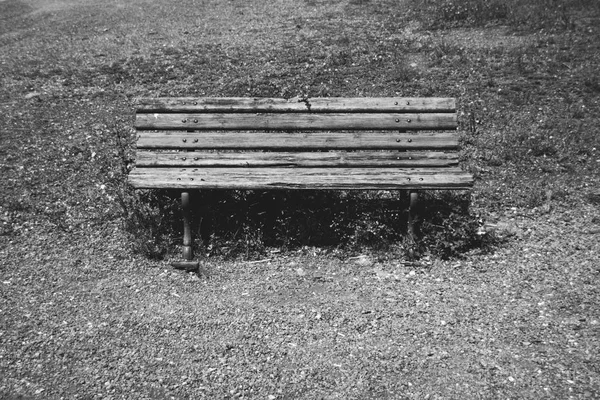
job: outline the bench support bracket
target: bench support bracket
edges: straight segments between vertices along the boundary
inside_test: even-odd
[[[174,262],[172,264],[174,268],[194,272],[204,275],[203,271],[200,267],[198,261],[193,261],[194,256],[193,249],[193,241],[191,225],[190,194],[184,191],[181,195],[182,210],[184,227],[183,236],[183,260]]]
[[[413,242],[416,238],[415,233],[416,208],[418,200],[418,191],[412,189],[409,193],[410,198],[408,214],[408,231],[409,237]]]

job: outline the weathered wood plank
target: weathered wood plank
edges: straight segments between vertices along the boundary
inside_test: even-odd
[[[321,150],[350,149],[380,150],[385,149],[403,150],[408,149],[414,150],[419,149],[450,150],[458,149],[458,134],[454,132],[412,134],[393,132],[334,132],[330,133],[320,132],[287,133],[283,132],[138,132],[137,149],[184,149],[188,150],[201,149],[302,149]]]
[[[456,108],[456,102],[454,98],[407,98],[401,97],[379,98],[293,98],[289,99],[277,98],[218,98],[214,97],[202,98],[188,98],[142,98],[136,99],[136,108],[138,112],[176,113],[219,112],[268,112],[272,113],[281,112],[407,112],[417,113],[438,112],[454,112]]]
[[[232,152],[155,152],[142,150],[137,153],[136,166],[141,167],[313,167],[382,167],[413,168],[436,167],[449,167],[458,165],[458,153],[430,152],[392,152],[388,151],[330,152],[303,152],[299,153],[285,152]]]
[[[466,189],[472,187],[473,179],[471,175],[458,169],[411,169],[413,170],[382,168],[266,168],[135,168],[129,175],[129,183],[136,188],[215,189],[339,189],[348,190],[352,189],[363,190],[399,189]]]
[[[222,130],[363,130],[432,130],[457,129],[457,116],[453,113],[410,113],[406,114],[394,113],[385,114],[381,113],[370,114],[332,113],[317,114],[313,113],[290,113],[286,114],[278,113],[239,113],[235,114],[217,113],[179,113],[171,114],[150,113],[146,114],[137,114],[135,125],[137,129],[146,130],[205,130],[209,129]]]

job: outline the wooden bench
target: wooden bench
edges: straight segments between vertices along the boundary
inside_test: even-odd
[[[184,261],[174,266],[189,269],[198,267],[193,260],[189,191],[199,189],[328,189],[351,190],[407,190],[411,192],[409,210],[409,230],[412,234],[412,214],[419,189],[469,189],[473,184],[473,176],[458,167],[458,142],[456,103],[453,98],[302,98],[288,99],[266,98],[144,98],[137,101],[135,126],[138,132],[136,165],[129,175],[129,183],[136,188],[160,188],[181,189],[184,225],[183,254]]]

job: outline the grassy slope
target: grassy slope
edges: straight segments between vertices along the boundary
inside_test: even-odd
[[[286,398],[559,398],[600,396],[598,279],[598,93],[598,15],[573,15],[574,26],[564,30],[515,35],[500,28],[425,31],[405,19],[405,6],[396,2],[340,1],[180,1],[177,5],[164,1],[46,2],[0,1],[0,108],[0,217],[1,319],[0,332],[0,395],[46,398],[105,397],[171,398],[205,397]],[[140,95],[292,96],[301,94],[338,96],[433,95],[460,97],[466,148],[465,163],[479,178],[473,197],[474,207],[511,240],[492,255],[472,254],[457,262],[428,259],[413,265],[388,254],[350,260],[347,255],[309,249],[273,257],[266,263],[208,261],[214,277],[206,282],[170,270],[166,265],[130,253],[115,199],[120,170],[114,131],[130,133],[132,97]]]

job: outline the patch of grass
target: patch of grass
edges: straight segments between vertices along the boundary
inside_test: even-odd
[[[268,247],[280,247],[291,250],[306,246],[332,246],[355,251],[363,246],[384,247],[396,242],[404,233],[406,223],[405,208],[406,197],[401,193],[389,193],[384,197],[380,193],[368,192],[307,191],[202,191],[199,203],[206,205],[205,213],[208,218],[202,222],[212,236],[210,240],[211,248],[218,252],[223,247],[229,252],[229,248],[240,250],[247,254],[249,250],[263,250]],[[240,242],[250,247],[240,246]],[[203,237],[208,238],[206,230]]]
[[[119,201],[123,209],[124,230],[129,234],[129,239],[132,245],[132,250],[154,260],[162,260],[168,253],[173,251],[174,245],[181,236],[181,229],[177,229],[181,223],[181,213],[178,206],[176,193],[164,190],[156,191],[132,191],[126,191]]]
[[[205,190],[192,193],[193,223],[198,253],[229,258],[241,257],[248,259],[263,257],[273,247],[285,251],[294,251],[306,247],[334,248],[348,254],[386,250],[395,252],[400,257],[413,258],[428,254],[444,259],[460,257],[472,250],[488,251],[497,243],[494,236],[479,234],[483,222],[469,211],[470,193],[436,192],[424,192],[417,211],[417,233],[416,242],[407,237],[408,195],[403,191],[384,192],[362,191],[269,191]],[[176,191],[143,191],[139,194],[129,192],[121,202],[125,211],[126,230],[131,233],[135,249],[151,258],[161,258],[173,250],[173,242],[179,243],[181,235],[181,218]]]
[[[481,231],[484,223],[483,219],[471,212],[470,207],[472,202],[470,194],[441,191],[437,193],[429,191],[424,193],[418,212],[419,218],[419,239],[417,243],[417,249],[421,252],[433,255],[442,259],[461,257],[469,251],[476,250],[484,252],[489,251],[500,243],[499,239],[492,233],[485,233]]]
[[[547,29],[568,29],[574,27],[577,14],[586,9],[593,8],[597,11],[600,7],[595,0],[528,0],[524,1],[518,0],[510,0],[506,1],[492,0],[412,0],[411,4],[431,28],[469,27],[479,27],[500,24],[509,25],[514,28],[521,30],[546,28]]]
[[[122,120],[116,119],[110,130],[112,142],[115,149],[116,157],[109,160],[103,160],[107,168],[113,171],[111,179],[107,181],[108,191],[112,194],[111,198],[121,206],[119,212],[124,230],[128,235],[132,250],[153,260],[161,260],[172,250],[176,242],[176,238],[181,236],[181,211],[178,205],[178,191],[166,190],[134,190],[127,184],[127,176],[134,164],[133,144],[135,140],[134,131]]]
[[[24,25],[21,19],[22,16],[32,11],[33,7],[22,1],[16,0],[6,0],[1,2],[0,3],[0,34],[4,34],[18,27],[22,27]]]

